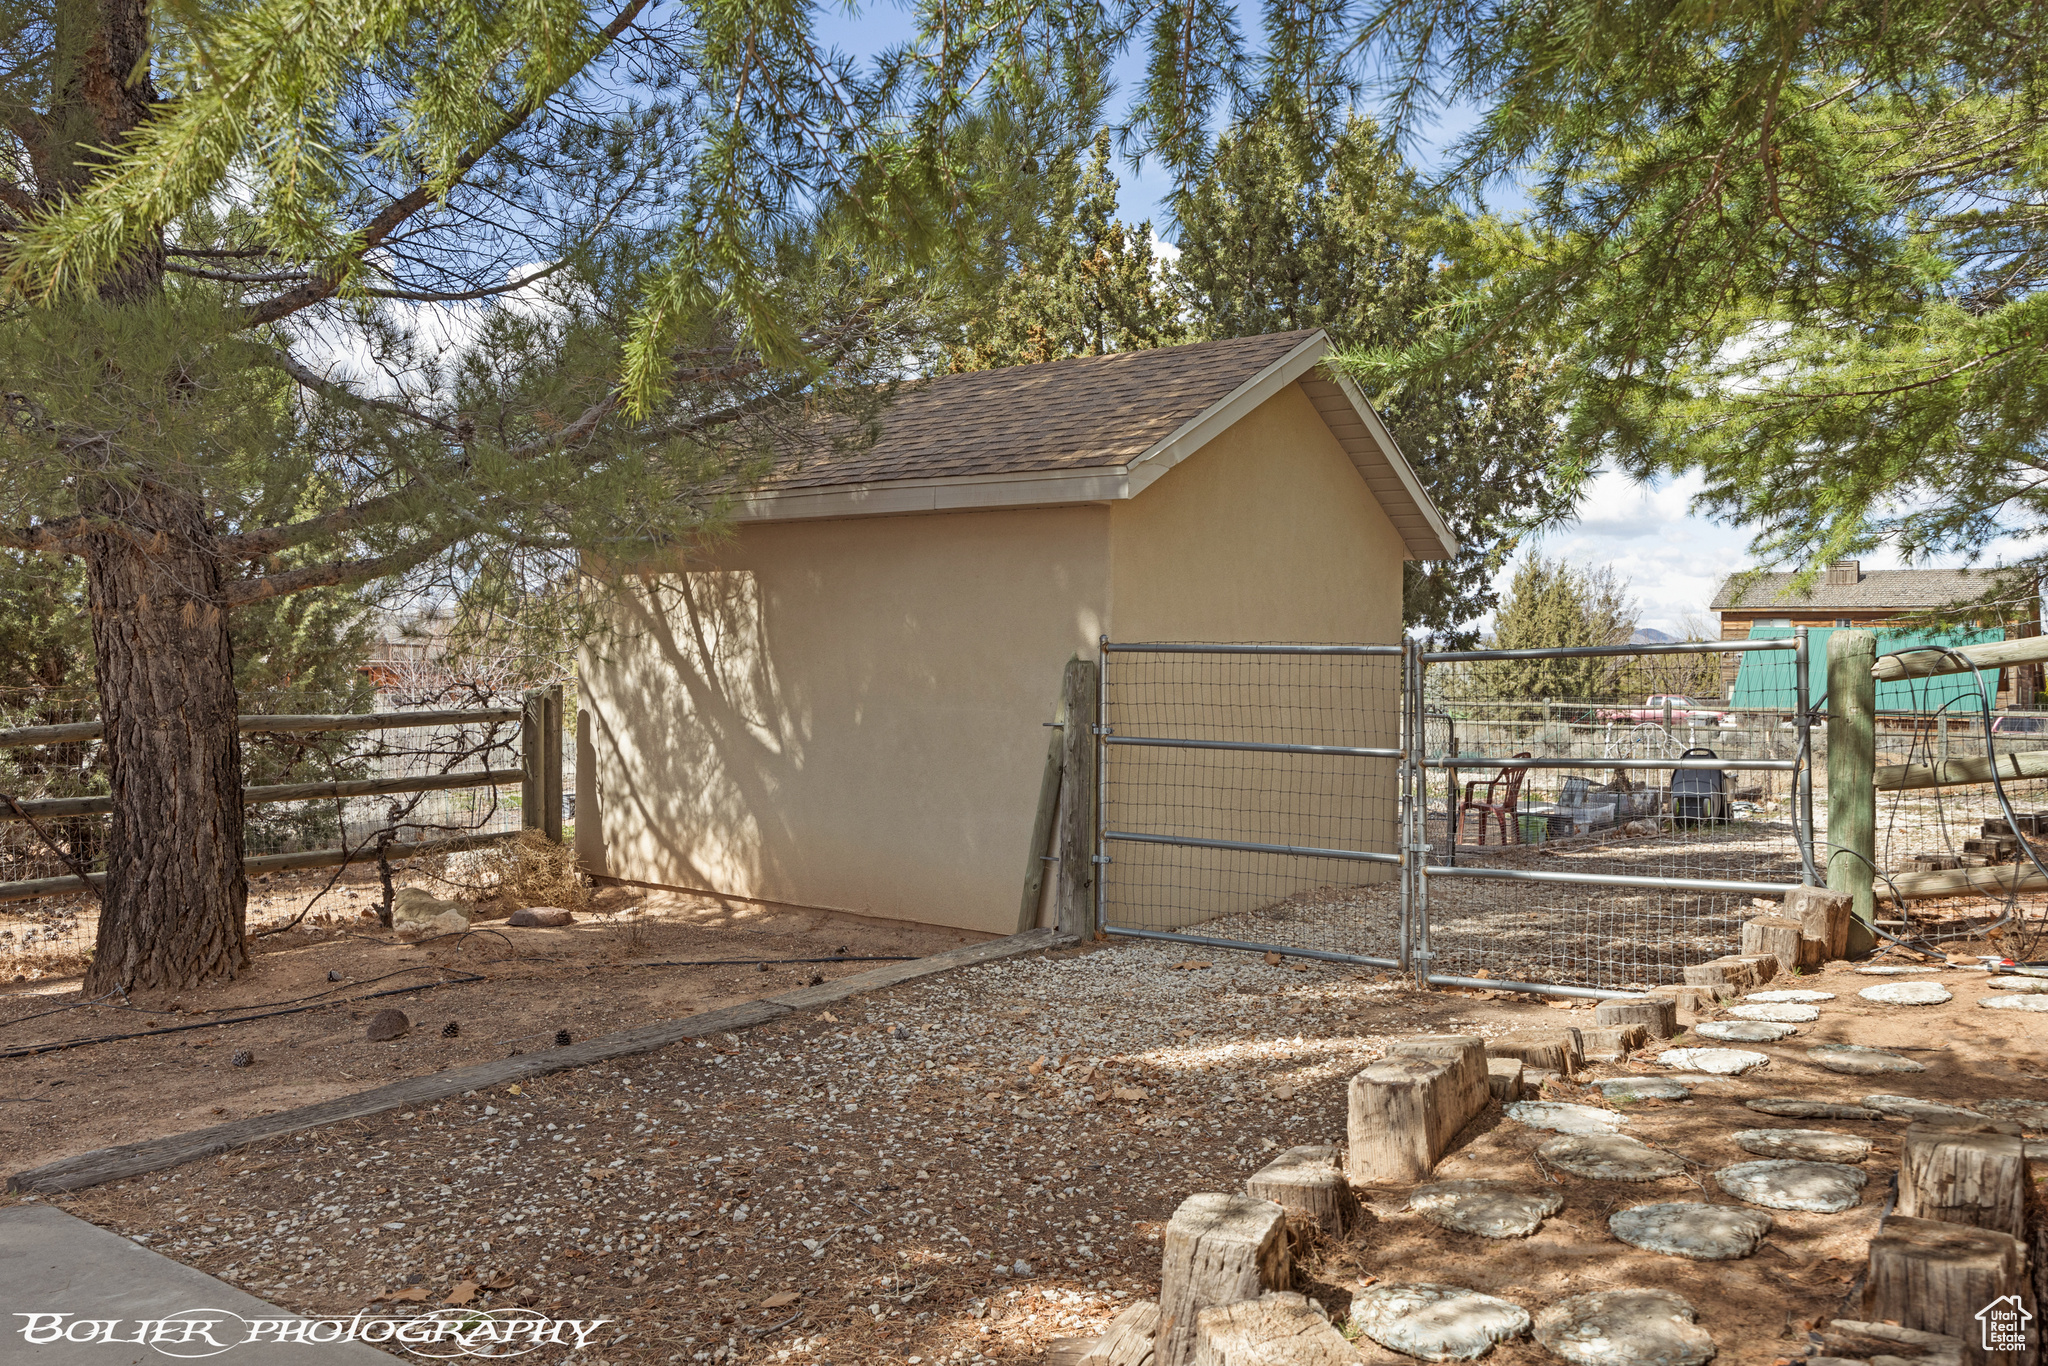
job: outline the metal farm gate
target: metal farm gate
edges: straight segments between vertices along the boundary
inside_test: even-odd
[[[1427,652],[1404,646],[1101,643],[1097,923],[1110,934],[1357,963],[1444,985],[1501,986],[1563,995],[1602,996],[1679,980],[1684,966],[1735,951],[1748,900],[1816,880],[1806,638],[1803,629],[1787,639],[1524,651]],[[1576,683],[1612,690],[1662,678],[1717,679],[1740,659],[1746,689],[1771,684],[1786,706],[1734,716],[1715,706],[1616,707],[1516,692]]]

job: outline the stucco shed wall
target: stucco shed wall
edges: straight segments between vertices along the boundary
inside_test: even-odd
[[[745,526],[711,564],[646,580],[618,607],[619,631],[587,653],[582,675],[589,730],[583,753],[597,801],[579,804],[577,842],[587,864],[628,879],[1003,933],[1013,931],[1048,732],[1065,660],[1093,652],[1107,616],[1109,510],[1096,506]]]

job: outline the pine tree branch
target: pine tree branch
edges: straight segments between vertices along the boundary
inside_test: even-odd
[[[407,403],[361,395],[344,382],[329,378],[301,362],[284,349],[279,348],[272,351],[275,364],[300,385],[346,406],[380,410],[422,424],[452,437],[461,435],[457,424],[421,411]]]
[[[84,517],[75,516],[19,528],[0,529],[0,546],[33,553],[63,555],[77,553],[83,549],[87,523]]]
[[[457,542],[467,532],[450,532],[384,555],[343,559],[233,581],[218,598],[223,607],[234,608],[317,588],[347,586],[405,572],[432,558]]]

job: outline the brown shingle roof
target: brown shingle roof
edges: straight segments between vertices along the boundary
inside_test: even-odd
[[[1961,569],[1864,571],[1855,584],[1829,585],[1823,574],[1804,595],[1791,593],[1792,574],[1758,574],[1745,578],[1739,575],[1724,581],[1709,610],[1788,608],[1803,609],[1915,610],[1941,608],[1974,600],[1996,584],[1996,572]]]
[[[880,438],[866,450],[806,457],[782,464],[762,481],[764,491],[908,480],[1114,467],[1135,459],[1317,334],[1298,331],[946,375],[906,387],[882,417]]]

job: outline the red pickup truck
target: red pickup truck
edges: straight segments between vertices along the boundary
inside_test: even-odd
[[[1685,695],[1649,695],[1641,708],[1600,709],[1597,713],[1598,720],[1605,722],[1662,722],[1666,714],[1666,703],[1670,708],[1670,717],[1674,723],[1704,724],[1719,725],[1727,713],[1711,704],[1698,702]]]

